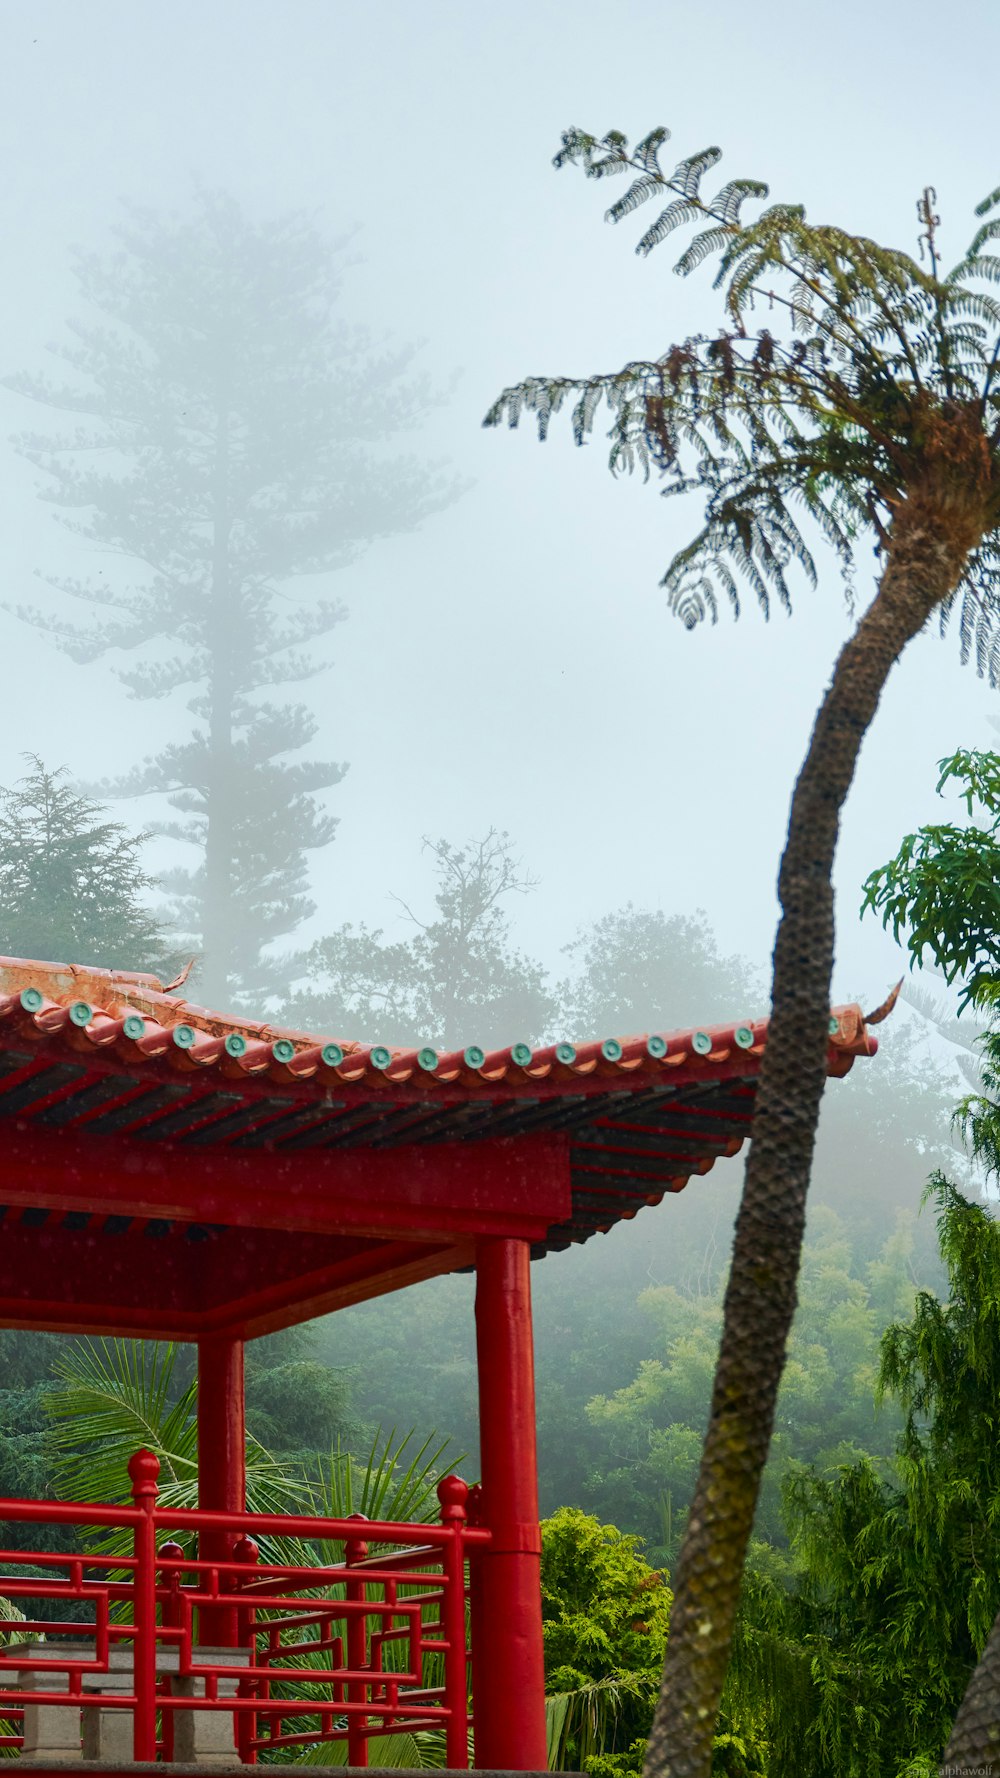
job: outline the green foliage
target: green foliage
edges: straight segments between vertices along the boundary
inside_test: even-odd
[[[247,1351],[246,1404],[248,1431],[283,1462],[300,1461],[312,1452],[329,1450],[348,1427],[348,1381],[342,1373],[312,1358],[298,1357],[280,1364],[257,1364],[253,1344]]]
[[[565,1507],[542,1523],[542,1607],[547,1691],[549,1695],[550,1766],[577,1769],[594,1754],[624,1755],[649,1728],[659,1686],[671,1599],[665,1574],[650,1567],[640,1555],[641,1539],[626,1535],[575,1508]]]
[[[907,1263],[912,1251],[912,1231],[904,1224],[875,1260],[858,1268],[846,1228],[832,1210],[816,1205],[810,1219],[800,1281],[800,1297],[779,1397],[774,1436],[757,1512],[757,1532],[779,1546],[785,1541],[780,1499],[783,1479],[795,1465],[812,1464],[827,1473],[862,1450],[889,1455],[899,1420],[887,1413],[876,1418],[872,1400],[878,1361],[877,1308],[899,1311],[913,1297]],[[654,1355],[643,1359],[633,1380],[610,1395],[595,1395],[587,1405],[587,1419],[602,1435],[601,1478],[594,1491],[600,1508],[644,1529],[665,1562],[674,1560],[697,1474],[721,1323],[724,1277],[719,1273],[706,1293],[693,1297],[674,1286],[649,1287],[638,1300],[654,1330]]]
[[[957,786],[970,820],[964,828],[953,824],[926,825],[903,839],[895,857],[868,875],[862,911],[874,910],[898,940],[905,931],[912,969],[923,964],[926,954],[948,983],[960,982],[959,1010],[972,1006],[990,1021],[978,1034],[979,1066],[977,1088],[963,1100],[954,1116],[973,1155],[991,1177],[1000,1176],[1000,755],[993,752],[960,750],[939,762],[938,793],[947,785]]]
[[[67,781],[66,767],[50,772],[36,755],[26,755],[32,769],[12,787],[0,787],[0,954],[129,969],[157,969],[168,963],[161,929],[141,899],[155,882],[142,868],[141,854],[148,835],[130,835],[122,824],[107,820],[105,809],[75,792]]]
[[[904,1415],[892,1469],[866,1456],[825,1475],[803,1467],[786,1478],[785,1500],[795,1567],[783,1576],[752,1571],[745,1589],[726,1697],[770,1746],[778,1772],[792,1768],[804,1778],[883,1778],[940,1758],[952,1721],[1000,1604],[1000,1552],[995,1504],[1000,1495],[995,1378],[1000,1372],[1000,1224],[938,1174],[930,1183],[949,1288],[945,1300],[921,1290],[910,1318],[890,1324],[882,1338],[877,1393],[894,1399]]]
[[[639,355],[614,372],[584,377],[531,377],[503,391],[483,423],[516,427],[523,412],[532,414],[544,439],[553,415],[569,403],[574,440],[586,443],[602,406],[608,414],[612,469],[659,474],[665,495],[695,494],[704,504],[704,523],[692,541],[677,553],[663,578],[672,608],[688,628],[716,614],[720,591],[739,612],[739,582],[747,584],[767,616],[772,594],[790,610],[789,570],[794,563],[815,583],[815,561],[800,522],[804,515],[850,570],[862,534],[884,544],[909,486],[930,463],[939,484],[970,485],[980,471],[993,488],[981,537],[972,548],[960,586],[943,607],[944,618],[959,603],[963,659],[974,650],[978,667],[995,683],[1000,672],[997,620],[1000,583],[1000,510],[991,460],[997,449],[999,305],[989,287],[1000,279],[1000,259],[987,248],[1000,234],[996,192],[978,209],[986,220],[961,260],[948,272],[939,263],[932,191],[918,205],[924,261],[833,226],[810,224],[801,205],[778,202],[744,222],[741,209],[768,196],[764,183],[740,177],[703,196],[702,182],[721,157],[714,147],[684,158],[671,173],[659,161],[670,132],[659,127],[632,148],[620,131],[599,139],[575,128],[565,132],[555,165],[577,164],[591,179],[629,177],[628,188],[606,215],[617,224],[654,199],[668,200],[636,247],[643,257],[677,230],[695,230],[674,269],[685,276],[712,259],[723,301],[720,332],[687,338],[652,358]],[[754,328],[751,316],[766,307],[768,324]]]
[[[430,1434],[418,1447],[413,1429],[399,1438],[394,1428],[387,1433],[377,1430],[364,1465],[339,1447],[318,1464],[313,1492],[314,1510],[318,1515],[341,1519],[359,1513],[369,1520],[431,1522],[440,1517],[436,1489],[439,1479],[459,1466],[464,1459],[447,1441]]]
[[[592,1778],[639,1778],[660,1681],[672,1598],[664,1571],[651,1567],[641,1555],[642,1541],[576,1508],[562,1507],[542,1523],[542,1600],[547,1700],[548,1766],[552,1770],[581,1769]],[[736,1725],[728,1714],[716,1743],[712,1773],[751,1778],[764,1774],[763,1749],[750,1725]]]
[[[862,911],[873,910],[898,941],[905,932],[912,967],[921,966],[927,953],[948,984],[961,979],[960,1007],[985,1003],[1000,975],[1000,754],[960,750],[939,762],[938,794],[947,786],[957,786],[971,824],[961,827],[954,824],[927,825],[904,837],[894,858],[871,872],[865,883]],[[972,826],[971,817],[977,809],[990,820]]]
[[[197,1383],[178,1391],[173,1388],[175,1349],[171,1344],[106,1339],[82,1342],[53,1365],[56,1381],[44,1404],[52,1423],[53,1478],[60,1497],[83,1502],[126,1501],[131,1497],[126,1463],[139,1447],[151,1448],[160,1460],[159,1492],[162,1505],[184,1507],[197,1506]],[[303,1477],[285,1469],[250,1435],[247,1441],[247,1498],[249,1510],[272,1513],[304,1509],[309,1494]]]
[[[369,1743],[369,1757],[378,1769],[439,1770],[447,1767],[446,1732],[430,1730],[379,1736]],[[346,1766],[348,1762],[347,1741],[314,1743],[297,1749],[295,1763],[308,1766]],[[470,1736],[470,1766],[472,1750]]]

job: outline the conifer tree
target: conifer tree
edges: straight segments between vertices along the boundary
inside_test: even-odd
[[[323,669],[319,645],[344,615],[318,579],[353,562],[375,539],[410,529],[456,495],[455,484],[394,448],[395,440],[418,422],[433,399],[405,350],[380,351],[339,313],[343,255],[298,215],[259,224],[222,193],[201,192],[191,215],[179,218],[129,208],[111,254],[79,254],[75,267],[85,318],[72,324],[72,343],[54,350],[69,374],[65,383],[31,373],[8,379],[8,388],[76,418],[61,434],[23,436],[19,448],[45,475],[44,497],[61,510],[69,530],[107,554],[91,578],[53,581],[59,600],[23,614],[83,663],[123,650],[116,672],[136,698],[186,694],[191,718],[162,752],[99,790],[117,794],[166,793],[179,819],[166,830],[201,853],[197,866],[166,881],[205,956],[199,984],[206,997],[223,1002],[251,984],[261,991],[261,947],[291,932],[309,912],[305,853],[330,843],[336,825],[318,799],[343,776],[344,765],[302,756],[318,732],[316,718],[303,703],[270,701],[274,689],[303,681]],[[82,623],[68,615],[74,599],[86,613]]]
[[[762,1061],[710,1417],[696,1493],[678,1566],[662,1696],[648,1747],[647,1770],[675,1778],[707,1778],[741,1579],[794,1309],[808,1185],[826,1066],[834,936],[832,872],[841,810],[886,680],[906,645],[934,615],[959,618],[962,652],[997,684],[1000,674],[1000,308],[991,290],[1000,279],[1000,187],[978,208],[982,222],[964,256],[949,270],[941,263],[934,191],[919,202],[919,257],[807,219],[802,205],[778,202],[745,221],[743,211],[768,195],[761,181],[734,178],[707,197],[701,187],[721,157],[714,146],[686,157],[671,171],[660,164],[668,132],[660,127],[631,149],[621,131],[599,139],[575,128],[565,133],[556,165],[576,164],[593,180],[625,175],[630,183],[607,215],[618,223],[653,199],[664,203],[636,250],[645,257],[678,230],[694,231],[676,267],[683,274],[714,261],[721,304],[718,332],[690,337],[602,375],[531,377],[504,391],[485,419],[492,426],[533,413],[542,439],[558,409],[571,403],[573,436],[584,444],[602,407],[610,418],[611,468],[655,474],[667,494],[697,498],[704,521],[663,577],[670,606],[688,629],[717,614],[720,594],[738,614],[741,582],[767,614],[772,597],[790,609],[792,569],[817,579],[809,531],[819,532],[849,571],[859,550],[876,546],[878,587],[837,659],[795,788],[778,882],[780,917],[774,953],[769,1041]],[[1000,1625],[992,1700],[962,1724],[961,1756],[970,1760],[1000,1751]]]
[[[36,756],[29,755],[31,771],[13,787],[0,787],[0,953],[11,956],[152,972],[169,964],[161,929],[142,899],[154,882],[142,867],[141,854],[147,835],[131,835],[122,824],[108,820],[106,810],[76,792],[68,781],[66,767],[50,772]]]

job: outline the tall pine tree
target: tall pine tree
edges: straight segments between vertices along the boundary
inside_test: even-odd
[[[267,700],[274,688],[304,681],[326,665],[314,647],[343,617],[342,607],[317,591],[317,578],[353,562],[374,539],[408,530],[456,496],[455,482],[390,447],[425,414],[434,397],[411,369],[411,350],[380,351],[339,313],[343,254],[299,216],[258,224],[225,194],[201,192],[191,215],[179,219],[128,208],[113,253],[79,255],[75,266],[86,318],[72,324],[72,343],[55,349],[69,380],[28,373],[8,380],[15,392],[80,419],[59,434],[22,436],[18,447],[47,476],[44,492],[74,534],[108,554],[103,569],[88,579],[52,581],[60,599],[43,612],[22,608],[21,616],[47,630],[76,661],[92,662],[115,650],[134,657],[115,669],[134,697],[158,699],[183,690],[192,719],[171,745],[101,790],[115,794],[166,793],[179,819],[163,829],[198,849],[197,866],[165,880],[204,958],[199,985],[218,1003],[264,986],[262,947],[290,932],[311,912],[305,854],[330,843],[336,826],[319,799],[343,775],[344,765],[300,757],[318,732],[316,718],[303,703]],[[70,598],[85,608],[82,625],[68,615]],[[294,598],[290,584],[302,578],[305,595]]]

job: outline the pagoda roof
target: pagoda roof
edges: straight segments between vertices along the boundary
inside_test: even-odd
[[[116,1296],[76,1290],[79,1314],[50,1287],[45,1301],[15,1315],[16,1279],[0,1280],[0,1321],[176,1334],[188,1338],[206,1321],[255,1333],[422,1276],[468,1264],[477,1238],[494,1233],[526,1236],[538,1255],[588,1238],[708,1172],[717,1158],[736,1154],[749,1132],[767,1019],[493,1051],[406,1049],[315,1036],[194,1006],[153,976],[18,959],[0,959],[0,1206],[10,1264],[14,1230],[48,1237],[50,1266],[73,1264],[67,1236],[86,1237],[99,1265],[109,1232],[141,1258],[156,1235],[161,1256],[178,1243],[201,1254],[202,1287],[176,1280],[161,1314],[128,1289],[124,1262]],[[838,1077],[878,1046],[860,1007],[849,1004],[831,1012],[827,1072]]]

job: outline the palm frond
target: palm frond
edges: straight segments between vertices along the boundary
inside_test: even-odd
[[[613,1745],[615,1727],[627,1700],[635,1695],[635,1675],[622,1673],[591,1681],[575,1689],[551,1694],[546,1699],[547,1762],[549,1770],[565,1770],[570,1757],[582,1768],[589,1757]]]
[[[195,1508],[198,1504],[197,1383],[177,1391],[173,1382],[177,1351],[173,1345],[116,1340],[85,1342],[61,1358],[55,1366],[57,1383],[44,1402],[57,1455],[52,1473],[59,1498],[87,1503],[129,1503],[131,1494],[127,1463],[138,1448],[150,1448],[160,1460],[159,1503],[162,1507]],[[247,1438],[246,1464],[247,1510],[270,1514],[311,1510],[312,1489],[301,1469],[277,1462],[252,1435]],[[100,1554],[126,1554],[132,1545],[129,1531],[94,1532],[86,1533],[86,1547]],[[264,1554],[277,1556],[278,1541],[265,1539]]]
[[[369,1745],[369,1757],[379,1769],[440,1770],[447,1768],[446,1736],[444,1730],[428,1730],[374,1737]],[[321,1742],[303,1747],[298,1752],[295,1763],[308,1766],[330,1766],[345,1767],[348,1763],[347,1744],[345,1740]],[[471,1731],[469,1741],[469,1764],[473,1765],[474,1751]]]

